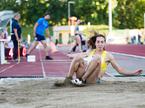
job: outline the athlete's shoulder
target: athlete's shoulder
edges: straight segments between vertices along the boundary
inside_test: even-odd
[[[39,23],[43,21],[44,19],[45,18],[40,18],[36,21]]]
[[[44,20],[43,16],[42,18],[39,18],[39,20]]]
[[[111,52],[107,51],[106,52],[107,58],[109,59],[113,59],[114,57]]]

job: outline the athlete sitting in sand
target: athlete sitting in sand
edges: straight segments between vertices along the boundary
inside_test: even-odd
[[[105,36],[101,35],[102,34],[97,34],[97,35],[93,37],[88,41],[93,42],[94,42],[94,46],[91,42],[92,48],[89,52],[84,54],[85,55],[79,55],[75,56],[71,63],[69,71],[63,83],[63,85],[73,84],[79,86],[85,85],[88,84],[95,84],[97,80],[102,78],[106,71],[108,64],[110,63],[115,70],[119,73],[125,75],[138,75],[142,73],[142,71],[143,70],[139,69],[132,71],[128,71],[125,69],[119,66],[112,54],[105,50],[106,40]],[[75,75],[76,73],[76,79],[73,80],[73,75]],[[56,81],[55,85],[59,85],[58,81],[57,83]]]

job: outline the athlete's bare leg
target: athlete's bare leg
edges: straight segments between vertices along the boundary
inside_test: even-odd
[[[72,60],[69,71],[67,75],[67,77],[70,77],[68,78],[73,77],[74,73],[77,72],[77,71],[79,67],[80,65],[81,67],[81,62],[82,64],[83,60],[81,56],[77,56]]]
[[[84,75],[82,76],[82,80],[85,81],[85,79],[87,83],[96,83],[97,76],[100,71],[100,69],[101,59],[97,56],[95,57],[94,58],[89,64]]]
[[[35,49],[39,42],[38,41],[34,41],[30,47],[27,52],[27,54],[29,54]]]
[[[45,50],[46,57],[47,56],[49,56],[49,46],[48,48],[47,44],[45,40],[40,42],[42,43],[42,44]]]

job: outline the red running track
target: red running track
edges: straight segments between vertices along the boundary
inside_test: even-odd
[[[109,44],[106,46],[106,50],[114,52],[128,54],[140,56],[144,56],[145,58],[145,45],[113,45]]]
[[[35,50],[32,54],[36,55],[36,62],[32,63],[28,63],[26,60],[26,58],[22,58],[20,64],[15,63],[17,62],[10,61],[9,60],[10,64],[0,65],[0,78],[15,77],[23,77],[21,78],[28,77],[43,77],[45,72],[45,75],[48,77],[56,76],[63,77],[66,75],[67,71],[68,72],[71,60],[64,54],[61,52],[57,52],[52,54],[52,57],[55,59],[52,61],[45,61],[45,56],[44,52],[39,50]],[[107,45],[106,48],[109,51],[120,53],[130,54],[134,55],[141,56],[145,57],[145,45]]]
[[[36,55],[36,62],[31,62],[31,63],[26,61],[26,58],[22,58],[20,63],[18,65],[17,62],[12,61],[8,61],[10,62],[10,64],[6,64],[0,65],[0,78],[4,78],[11,77],[11,78],[16,77],[21,78],[27,77],[25,78],[32,77],[44,77],[42,76],[46,75],[46,77],[55,76],[65,76],[65,75],[68,71],[70,63],[71,62],[69,58],[64,54],[60,52],[53,53],[52,56],[54,59],[53,61],[49,61],[45,60],[45,56],[43,51],[37,50],[35,50],[32,54]]]

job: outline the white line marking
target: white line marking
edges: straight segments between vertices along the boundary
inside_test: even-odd
[[[128,54],[123,53],[111,52],[112,54],[116,54],[126,56],[137,58],[145,59],[145,57],[136,55]]]
[[[131,57],[138,58],[145,59],[145,57],[141,56],[134,55],[130,54],[120,53],[108,51],[111,52],[113,54],[118,54],[119,55]],[[106,74],[112,77],[116,77],[111,74],[107,72],[106,73]],[[142,77],[143,79],[143,76],[139,76]]]
[[[115,76],[108,72],[104,73],[110,77],[115,77]]]
[[[6,68],[1,70],[0,73],[0,74],[13,67],[18,64],[15,64],[8,67],[6,67]]]
[[[71,62],[73,60],[40,60],[43,62]]]
[[[41,62],[42,72],[44,78],[46,78],[46,72],[45,71],[43,62]],[[42,61],[42,58],[41,53],[39,48],[39,53],[40,61]]]
[[[46,62],[44,63],[56,64],[56,63],[59,64],[67,64],[72,62]],[[43,61],[42,60],[42,62],[43,62]]]

